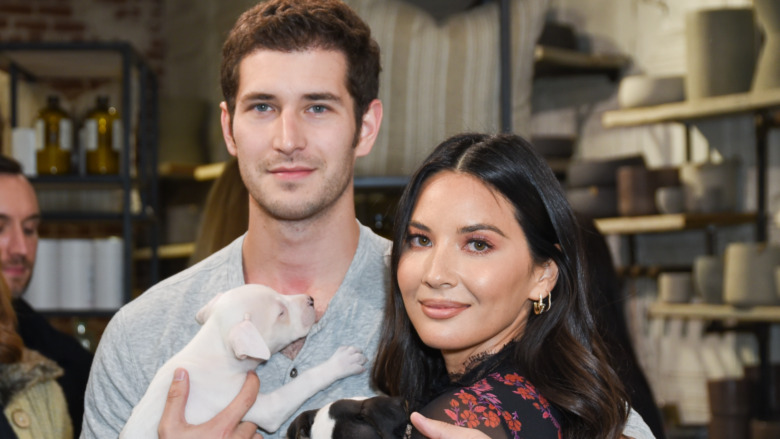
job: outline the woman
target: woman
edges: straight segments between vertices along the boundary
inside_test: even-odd
[[[609,365],[588,307],[584,258],[576,220],[556,179],[549,167],[525,140],[513,135],[466,134],[453,137],[440,144],[413,176],[400,201],[396,219],[391,270],[394,281],[388,301],[383,334],[373,372],[374,382],[384,393],[406,397],[412,407],[428,417],[481,430],[490,437],[579,438],[619,438],[628,415],[628,406],[621,384]]]
[[[16,317],[11,304],[11,293],[4,279],[0,275],[0,404],[3,408],[5,419],[0,428],[3,437],[13,434],[20,439],[34,439],[38,438],[57,439],[69,439],[73,437],[73,430],[64,395],[56,380],[62,373],[62,369],[55,363],[35,351],[25,348],[21,338],[16,331]]]

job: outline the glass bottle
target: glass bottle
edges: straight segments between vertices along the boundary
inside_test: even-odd
[[[59,97],[53,95],[48,97],[47,106],[40,110],[35,124],[37,147],[36,159],[37,165],[37,171],[39,175],[56,175],[70,173],[72,142],[72,121],[69,116],[59,105]]]
[[[98,96],[96,100],[96,106],[88,113],[85,121],[86,151],[87,173],[103,175],[119,173],[119,153],[120,121],[116,108],[109,106],[108,96]]]

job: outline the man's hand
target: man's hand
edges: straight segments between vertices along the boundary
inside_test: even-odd
[[[465,427],[460,427],[443,422],[427,418],[416,412],[411,414],[411,422],[422,434],[430,439],[489,439],[489,436],[478,430]]]
[[[260,388],[259,377],[253,372],[248,373],[247,378],[241,390],[235,399],[221,412],[208,422],[198,425],[188,424],[185,418],[185,408],[189,391],[189,382],[188,375],[185,369],[179,368],[174,372],[174,378],[168,393],[167,400],[158,429],[158,434],[161,439],[169,438],[182,439],[262,439],[261,435],[257,433],[257,426],[250,422],[241,422],[241,420],[254,403]]]

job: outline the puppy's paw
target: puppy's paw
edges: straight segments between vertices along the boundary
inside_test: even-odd
[[[362,373],[365,369],[364,365],[366,364],[367,358],[363,355],[362,351],[355,347],[351,346],[343,346],[338,348],[336,352],[331,357],[330,361],[334,363],[334,370],[341,371],[341,377]]]

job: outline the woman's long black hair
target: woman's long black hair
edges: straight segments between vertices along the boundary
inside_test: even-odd
[[[551,259],[558,265],[558,280],[552,292],[552,308],[539,315],[530,315],[519,343],[513,345],[512,359],[546,399],[563,412],[564,438],[618,438],[628,416],[626,399],[621,383],[609,365],[592,316],[589,310],[584,257],[578,224],[561,187],[548,165],[527,141],[516,135],[461,134],[446,140],[436,148],[412,177],[400,200],[396,215],[391,266],[391,291],[388,296],[382,336],[372,377],[377,388],[390,395],[405,397],[413,409],[419,409],[436,396],[433,391],[449,379],[440,351],[426,346],[420,339],[406,313],[397,280],[398,264],[405,247],[409,222],[424,183],[432,176],[445,170],[475,176],[511,202],[518,222],[525,234],[533,260],[539,265]]]

